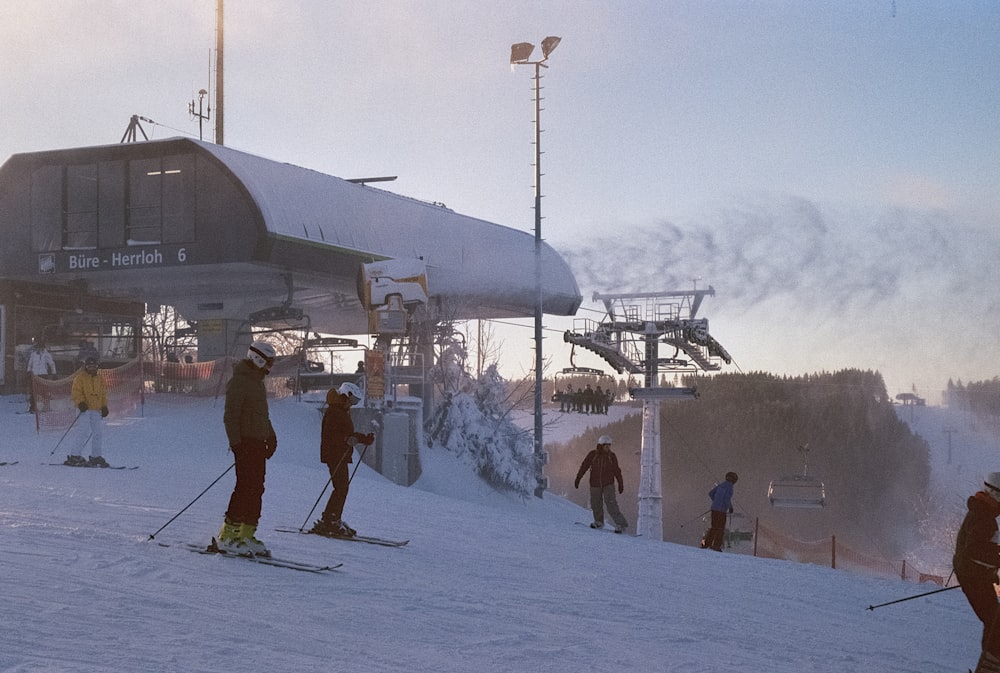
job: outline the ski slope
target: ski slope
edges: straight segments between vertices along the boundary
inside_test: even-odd
[[[222,402],[159,395],[150,397],[141,416],[113,420],[105,434],[105,456],[112,465],[139,465],[137,470],[78,469],[47,465],[65,457],[57,433],[35,434],[33,416],[14,413],[24,407],[22,396],[0,397],[0,461],[19,461],[0,468],[0,563],[4,585],[0,634],[0,672],[159,673],[231,671],[388,673],[631,672],[809,673],[965,671],[978,658],[979,624],[957,589],[869,612],[866,607],[935,588],[832,570],[597,532],[575,524],[589,513],[556,496],[524,501],[488,490],[441,448],[424,451],[422,479],[410,489],[394,485],[362,465],[357,471],[344,518],[361,533],[411,540],[398,549],[274,532],[275,527],[301,527],[328,477],[318,458],[319,413],[316,403],[288,399],[271,403],[280,446],[269,466],[259,535],[278,556],[316,563],[344,563],[339,570],[321,576],[163,547],[156,543],[208,542],[220,526],[234,479],[221,420]],[[963,469],[969,483],[989,466],[965,463]],[[156,534],[220,475],[218,483]]]

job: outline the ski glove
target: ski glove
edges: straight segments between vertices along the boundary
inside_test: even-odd
[[[374,433],[369,433],[364,437],[363,442],[366,446],[370,446],[374,443],[375,439]]]
[[[574,482],[574,488],[579,488],[580,480],[578,477]]]
[[[86,403],[84,402],[80,402],[77,406],[80,412],[82,413],[87,411],[88,407]]]
[[[101,410],[101,416],[102,418],[106,418],[109,414],[109,410],[107,406],[103,406]]]
[[[618,491],[619,494],[623,494],[624,490],[624,488],[623,484],[619,484]]]

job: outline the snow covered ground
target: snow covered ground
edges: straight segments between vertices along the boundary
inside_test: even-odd
[[[280,446],[269,465],[260,534],[277,556],[345,566],[332,574],[314,575],[160,546],[156,543],[206,542],[218,531],[233,482],[231,471],[152,540],[148,539],[231,465],[221,421],[222,402],[158,396],[148,399],[143,415],[117,420],[107,428],[104,454],[112,464],[141,466],[136,470],[80,469],[46,465],[64,459],[63,447],[51,456],[60,433],[35,434],[33,416],[15,414],[24,407],[22,396],[0,397],[0,461],[19,461],[0,468],[0,567],[3,577],[0,671],[188,673],[206,671],[343,672],[733,672],[752,673],[965,671],[978,657],[979,624],[957,589],[869,612],[866,607],[936,588],[792,563],[710,551],[595,531],[573,523],[588,520],[586,512],[556,496],[523,501],[489,491],[439,448],[423,453],[424,476],[413,488],[396,486],[362,465],[353,484],[344,518],[364,533],[411,540],[399,549],[274,532],[273,528],[301,526],[328,477],[318,458],[319,413],[315,404],[282,399],[271,406]],[[981,473],[999,467],[963,457],[961,504]]]

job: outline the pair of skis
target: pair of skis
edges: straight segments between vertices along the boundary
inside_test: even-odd
[[[410,540],[394,540],[376,537],[360,535],[347,536],[341,535],[325,534],[303,529],[276,528],[275,531],[285,533],[295,533],[307,535],[317,535],[325,538],[365,543],[375,545],[393,547],[401,547],[407,545]]]
[[[110,465],[106,467],[95,465],[82,464],[78,465],[71,465],[64,463],[49,463],[50,466],[61,466],[79,468],[101,469],[122,470],[135,470],[139,468],[139,466],[116,466]]]
[[[341,567],[344,563],[338,563],[331,565],[321,565],[296,561],[288,559],[273,557],[269,555],[257,555],[252,553],[242,554],[233,553],[219,548],[214,538],[209,546],[187,543],[183,543],[183,548],[196,553],[207,555],[217,555],[233,559],[240,559],[258,564],[317,574],[321,574]],[[170,543],[158,543],[164,547],[171,547]]]
[[[214,537],[212,543],[206,547],[201,545],[185,543],[184,548],[200,554],[210,554],[219,555],[229,558],[237,558],[263,565],[319,574],[343,567],[343,562],[331,565],[321,565],[274,557],[269,555],[237,554],[219,548]],[[369,536],[344,536],[324,535],[305,530],[278,528],[278,532],[319,535],[325,537],[359,542],[382,546],[401,547],[408,544],[409,540],[393,540]],[[167,547],[172,546],[167,543],[158,543],[162,546]]]

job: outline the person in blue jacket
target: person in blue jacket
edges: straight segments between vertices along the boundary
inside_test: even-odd
[[[724,539],[728,514],[733,512],[732,500],[735,484],[738,480],[738,475],[731,471],[726,474],[725,479],[710,490],[708,494],[712,501],[710,512],[711,519],[710,527],[705,536],[702,546],[721,552]]]

